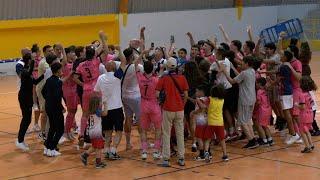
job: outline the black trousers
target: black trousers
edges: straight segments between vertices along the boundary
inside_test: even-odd
[[[313,131],[319,131],[319,128],[315,119],[316,111],[313,111],[313,124],[312,122]]]
[[[24,142],[24,138],[30,124],[32,119],[32,103],[25,102],[25,100],[24,99],[19,97],[18,99],[19,99],[20,108],[22,113],[22,117],[18,134],[18,142],[20,143]]]
[[[46,148],[52,150],[56,149],[57,147],[57,145],[64,132],[64,118],[63,113],[58,111],[49,109],[46,108],[46,112],[48,116],[49,120],[50,127],[49,130],[46,142],[45,143]]]

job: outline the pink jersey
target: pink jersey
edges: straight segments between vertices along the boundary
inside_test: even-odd
[[[38,78],[38,70],[37,69],[42,58],[41,56],[37,56],[36,58],[35,56],[34,69],[33,73],[32,73],[34,78]]]
[[[259,89],[257,92],[257,100],[259,103],[259,108],[258,106],[259,112],[259,114],[264,114],[269,117],[271,116],[272,112],[272,110],[269,99],[268,98],[266,90],[262,89]]]
[[[103,63],[106,63],[110,61],[114,60],[115,55],[109,54],[108,54],[103,61]]]
[[[313,122],[313,118],[312,101],[313,101],[311,95],[310,96],[309,92],[301,92],[299,96],[299,105],[305,104],[304,105],[304,109],[302,110],[300,110],[300,119],[301,123],[311,123]]]
[[[77,68],[76,71],[77,74],[81,75],[81,76],[83,80],[83,89],[84,91],[88,91],[93,90],[98,78],[100,74],[99,72],[99,68],[100,60],[96,58],[95,59],[89,60],[87,60],[81,63],[80,64]]]
[[[300,61],[296,59],[295,59],[290,62],[290,63],[293,68],[296,72],[302,73],[302,65]],[[294,89],[300,88],[300,84],[299,80],[297,80],[294,76],[292,72],[291,74],[291,80],[293,88]]]
[[[63,89],[67,90],[69,89],[73,89],[77,87],[76,83],[73,80],[71,76],[68,80],[63,83]],[[71,72],[72,74],[73,63],[68,63],[63,67],[62,71],[63,75],[63,77],[66,77],[70,75]]]
[[[138,72],[137,73],[137,78],[141,94],[142,101],[143,100],[152,100],[156,101],[156,86],[158,82],[158,77],[154,76],[152,76],[148,78],[144,73]]]

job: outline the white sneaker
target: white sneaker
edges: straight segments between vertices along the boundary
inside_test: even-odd
[[[303,141],[301,137],[299,137],[301,138],[296,141],[294,142],[298,144],[303,144]]]
[[[45,155],[46,156],[48,152],[48,150],[45,146],[44,148],[43,155]]]
[[[300,137],[297,133],[295,136],[291,136],[289,140],[287,141],[286,142],[287,145],[290,145],[296,142]]]
[[[53,157],[53,150],[47,149],[47,151],[46,156],[51,157]]]
[[[149,144],[149,148],[153,148],[155,145],[156,144],[150,143]]]
[[[158,160],[162,158],[162,157],[160,153],[161,152],[153,152],[153,158],[154,160]]]
[[[64,136],[62,136],[59,141],[58,143],[61,145],[62,144],[67,140]]]
[[[33,132],[39,132],[41,129],[39,125],[38,124],[34,124],[33,129],[32,127]]]
[[[38,104],[33,104],[33,107],[32,107],[34,111],[39,111],[39,109]]]
[[[28,151],[29,151],[29,149],[28,145],[23,142],[21,143],[18,142],[18,139],[15,144],[17,145],[15,146],[25,152]]]
[[[50,151],[52,152],[52,157],[60,156],[61,154],[61,153],[55,150]]]
[[[142,161],[143,160],[146,160],[147,158],[147,152],[143,152],[141,156]]]

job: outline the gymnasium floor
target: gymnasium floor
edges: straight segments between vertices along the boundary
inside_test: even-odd
[[[279,133],[274,134],[276,144],[272,147],[262,147],[252,150],[245,150],[241,149],[245,142],[235,142],[226,145],[230,160],[226,163],[220,160],[222,154],[219,147],[214,147],[214,156],[213,163],[207,164],[203,162],[197,162],[192,159],[197,155],[190,152],[191,145],[189,141],[186,146],[186,167],[180,167],[175,164],[176,159],[172,160],[172,167],[168,168],[161,168],[156,166],[156,162],[150,159],[143,161],[140,159],[138,139],[138,135],[136,130],[134,130],[133,139],[134,150],[128,152],[124,151],[124,137],[119,149],[122,160],[118,161],[107,161],[107,167],[104,169],[95,169],[93,156],[90,157],[90,164],[86,167],[83,166],[79,158],[79,151],[76,150],[75,143],[66,143],[60,147],[63,156],[55,158],[47,158],[42,155],[43,147],[37,138],[36,134],[28,134],[25,141],[31,146],[31,151],[27,153],[23,153],[16,149],[14,142],[16,138],[21,116],[19,106],[17,101],[16,82],[16,77],[10,77],[0,78],[0,180],[5,179],[70,179],[74,178],[79,179],[187,179],[241,179],[248,180],[252,179],[269,180],[295,179],[316,180],[320,180],[320,137],[313,138],[315,145],[315,149],[312,153],[306,154],[301,154],[300,151],[304,146],[295,144],[289,147],[283,144],[281,139]],[[314,79],[319,86],[320,84],[320,53],[314,53],[313,61],[311,65]],[[319,106],[320,94],[318,90],[317,94]],[[320,120],[320,115],[317,113],[317,119]],[[78,120],[81,113],[77,113]]]

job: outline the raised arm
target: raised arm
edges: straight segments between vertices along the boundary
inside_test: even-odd
[[[253,38],[252,28],[250,24],[248,27],[247,25],[247,30],[248,36],[250,41],[254,41]]]
[[[281,32],[279,35],[278,44],[277,43],[277,48],[276,52],[282,56],[283,56],[283,52],[284,54],[282,43],[283,45],[283,40],[286,35],[286,33],[285,32]]]
[[[191,47],[196,44],[192,34],[190,33],[192,32],[187,32],[186,34],[189,38],[190,43]]]
[[[96,55],[101,55],[99,54],[104,53],[105,57],[109,52],[107,44],[107,37],[103,31],[100,31],[99,33],[99,37],[101,41],[101,42],[100,46],[96,49]]]
[[[63,58],[61,62],[62,67],[64,67],[67,63],[67,57],[64,47],[63,48],[62,44],[58,44],[61,46],[62,50]]]
[[[120,67],[122,70],[124,72],[126,68],[127,62],[126,58],[123,53],[120,46],[115,46],[115,48],[119,53],[118,58],[119,58],[121,62]]]
[[[224,39],[227,44],[231,44],[231,41],[227,33],[226,33],[222,24],[219,24],[219,28],[223,35]]]
[[[141,51],[145,50],[145,29],[147,28],[143,27],[140,29],[140,51],[143,52]]]

